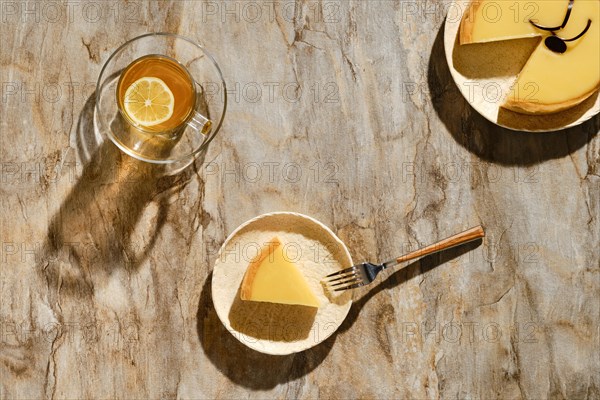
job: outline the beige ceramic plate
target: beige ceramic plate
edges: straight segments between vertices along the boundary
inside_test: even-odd
[[[463,12],[467,9],[469,1],[453,2],[448,11],[445,24],[444,43],[447,61],[453,78],[462,94],[475,110],[491,122],[509,129],[536,132],[553,131],[578,125],[590,119],[600,111],[600,98],[597,92],[579,105],[559,113],[543,115],[530,115],[520,114],[500,107],[523,66],[539,42],[539,38],[511,40],[490,43],[472,44],[462,46],[458,45],[458,33]]]
[[[326,226],[314,219],[301,214],[285,212],[277,212],[262,215],[242,224],[227,239],[221,248],[214,266],[212,281],[212,297],[217,314],[224,325],[239,341],[251,348],[267,354],[282,355],[300,352],[318,344],[333,334],[344,320],[351,306],[351,297],[348,291],[334,297],[326,293],[320,283],[321,278],[332,272],[352,265],[352,259],[344,243]],[[269,242],[276,235],[282,242],[287,256],[298,266],[321,303],[320,309],[309,307],[246,301],[241,300],[239,294],[240,285],[249,262],[257,253],[262,245]]]

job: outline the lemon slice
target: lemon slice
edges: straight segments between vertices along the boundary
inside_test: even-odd
[[[148,127],[160,124],[170,119],[173,114],[174,104],[174,96],[172,92],[163,80],[155,77],[144,77],[137,80],[127,88],[124,98],[124,108],[129,117],[137,124]]]

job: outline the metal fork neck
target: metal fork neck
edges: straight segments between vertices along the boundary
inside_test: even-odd
[[[399,264],[395,259],[386,262],[380,265],[381,269],[384,270],[391,267],[398,265]]]
[[[368,282],[372,282],[375,278],[379,272],[380,272],[384,269],[383,265],[374,264],[372,263],[363,263],[364,268],[363,271],[367,276],[368,280]]]

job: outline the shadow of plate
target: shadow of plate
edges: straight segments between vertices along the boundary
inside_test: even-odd
[[[280,384],[292,381],[307,374],[321,364],[333,347],[336,335],[334,334],[319,345],[299,353],[282,356],[277,356],[260,353],[244,345],[235,336],[237,332],[229,332],[218,318],[212,302],[211,284],[212,272],[206,279],[202,289],[197,312],[197,332],[204,352],[213,365],[234,383],[255,390],[266,390],[271,389]],[[306,321],[310,320],[310,314],[304,315]]]

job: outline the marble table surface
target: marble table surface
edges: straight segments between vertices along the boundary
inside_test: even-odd
[[[453,83],[444,57],[443,28],[448,2],[315,0],[279,1],[81,1],[67,2],[0,1],[1,134],[0,393],[1,399],[162,398],[345,398],[596,399],[600,397],[599,117],[569,130],[541,134],[507,131],[486,121],[469,106]],[[488,233],[484,240],[415,262],[400,271],[386,273],[375,287],[354,292],[355,304],[338,332],[318,346],[296,355],[273,357],[246,348],[224,329],[211,304],[211,269],[222,242],[239,224],[261,213],[283,210],[309,214],[326,224],[347,243],[354,260],[383,260],[481,223]],[[202,159],[179,175],[150,179],[143,167],[120,152],[110,141],[94,145],[85,141],[94,102],[95,83],[103,63],[118,45],[140,34],[160,31],[179,33],[200,42],[216,55],[229,89],[229,105],[223,128]]]

